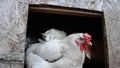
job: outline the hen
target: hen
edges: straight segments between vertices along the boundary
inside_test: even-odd
[[[27,53],[27,55],[30,51],[31,52],[37,48],[37,47],[46,42],[54,39],[59,39],[60,40],[66,37],[67,36],[65,32],[57,29],[52,28],[46,31],[47,32],[42,33],[42,35],[44,39],[44,40],[40,38],[37,40],[41,43],[36,43],[32,45],[32,44],[26,44],[29,45],[27,49],[26,47]],[[27,43],[32,43],[31,42],[29,37],[27,40]],[[29,41],[30,41],[30,42],[29,42]]]
[[[31,46],[36,46],[36,48],[33,48],[32,51],[29,49],[28,49],[26,57],[27,64],[28,68],[82,68],[83,66],[83,65],[85,58],[85,54],[87,53],[86,51],[89,46],[90,44],[91,46],[91,36],[89,34],[85,33],[75,33],[77,34],[73,34],[69,35],[66,37],[62,39],[58,39],[56,38],[45,42],[41,44],[42,43],[34,44]]]

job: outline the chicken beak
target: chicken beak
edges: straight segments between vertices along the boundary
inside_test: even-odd
[[[92,46],[92,43],[90,42],[86,43],[91,46]]]

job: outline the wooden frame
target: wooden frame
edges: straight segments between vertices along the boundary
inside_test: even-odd
[[[103,26],[102,25],[103,29],[104,33],[103,31],[103,36],[104,40],[103,38],[104,44],[104,48],[105,54],[104,52],[105,56],[105,68],[109,68],[109,57],[108,53],[107,38],[106,29],[104,17],[104,13],[99,11],[91,10],[77,8],[69,7],[61,6],[44,4],[37,5],[33,4],[30,4],[29,7],[29,12],[40,12],[45,13],[58,14],[71,15],[76,16],[91,17],[101,17],[102,18],[102,22]]]
[[[61,14],[69,15],[82,16],[91,16],[89,17],[101,16],[102,12],[94,11],[83,9],[76,8],[68,7],[60,6],[52,5],[48,5],[44,4],[38,5],[30,4],[29,7],[29,11],[32,12],[39,12],[48,13]]]

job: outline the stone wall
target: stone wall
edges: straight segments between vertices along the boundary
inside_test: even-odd
[[[107,38],[109,54],[109,67],[112,68],[120,68],[120,48],[119,44],[120,40],[120,6],[120,0],[0,0],[0,54],[0,58],[5,58],[1,56],[5,55],[9,57],[4,59],[16,60],[20,60],[20,62],[22,62],[24,61],[24,54],[26,35],[27,18],[28,14],[28,5],[31,4],[51,4],[65,6],[71,7],[75,7],[87,9],[94,10],[102,11],[104,12],[106,28],[107,32]],[[0,62],[3,67],[4,68],[9,68],[6,66],[9,66],[11,68],[15,68],[15,66],[12,66],[12,64],[9,64]],[[10,58],[15,56],[16,55],[21,55],[21,57],[13,59]],[[21,63],[20,64],[18,68],[22,68],[25,66],[21,66]],[[24,65],[23,63],[22,65]],[[14,65],[14,62],[13,64]]]

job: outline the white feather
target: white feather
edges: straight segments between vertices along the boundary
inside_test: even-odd
[[[53,29],[48,30],[44,33],[42,34],[45,38],[46,42],[47,41],[55,39],[60,39],[60,40],[66,37],[66,33],[63,31],[62,31],[55,29],[51,28]]]

